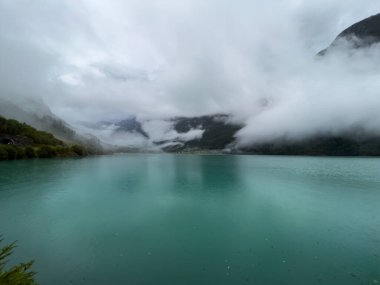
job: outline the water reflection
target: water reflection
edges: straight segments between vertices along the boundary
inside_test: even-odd
[[[186,193],[184,192],[199,193],[219,194],[231,192],[232,193],[241,190],[241,186],[239,160],[235,156],[215,155],[182,155],[173,157],[173,165],[172,169],[173,173],[173,183],[172,190],[177,192]]]
[[[9,190],[14,190],[25,187],[27,185],[32,181],[39,184],[49,186],[48,183],[55,183],[68,178],[82,167],[81,160],[75,159],[48,159],[44,160],[32,160],[6,161],[0,162],[0,191]]]
[[[269,284],[358,284],[357,276],[366,284],[378,280],[380,220],[378,209],[380,198],[379,170],[380,160],[340,160],[273,157],[189,155],[148,155],[106,156],[76,160],[50,160],[7,162],[0,165],[0,229],[11,240],[18,239],[22,250],[16,251],[20,260],[37,259],[36,268],[41,284],[139,284],[150,285],[173,284]],[[359,182],[352,184],[351,192],[347,194],[346,187],[353,177]],[[364,181],[373,184],[359,183],[362,175]]]

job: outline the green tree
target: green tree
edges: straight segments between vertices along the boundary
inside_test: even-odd
[[[57,156],[57,152],[56,151],[53,147],[49,146],[43,146],[39,148],[38,153],[38,157],[41,158],[52,158]]]
[[[37,156],[37,155],[33,147],[32,147],[29,146],[25,148],[25,156],[28,158],[36,158]]]
[[[26,154],[25,153],[24,148],[20,147],[16,147],[16,157],[17,159],[21,159],[26,158]]]
[[[86,150],[83,146],[79,145],[73,145],[71,148],[72,151],[79,156],[85,156],[87,155],[87,151]]]
[[[17,158],[17,152],[14,146],[9,145],[5,145],[3,146],[6,151],[7,151],[8,157],[9,160],[13,160]]]
[[[31,268],[34,262],[32,261],[25,263],[21,263],[12,267],[8,269],[4,268],[7,262],[7,258],[12,254],[16,246],[14,241],[12,244],[4,246],[5,247],[0,248],[0,285],[37,285],[34,279],[35,272],[31,271]],[[0,245],[3,241],[3,239],[0,239]]]
[[[0,145],[0,160],[7,160],[8,158],[8,153],[4,147],[5,146]]]

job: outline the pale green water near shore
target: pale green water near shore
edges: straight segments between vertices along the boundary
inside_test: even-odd
[[[17,239],[19,246],[14,257],[18,261],[34,259],[39,281],[42,285],[80,284],[103,285],[125,284],[148,285],[221,285],[227,284],[288,285],[326,284],[331,285],[380,284],[380,159],[368,158],[330,158],[254,156],[160,155],[148,154],[93,157],[82,159],[72,159],[0,162],[0,232],[10,241]]]

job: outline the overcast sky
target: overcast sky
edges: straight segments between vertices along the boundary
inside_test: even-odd
[[[357,21],[379,12],[380,2],[372,0],[237,0],[233,1],[219,0],[111,0],[0,0],[0,96],[8,98],[19,96],[41,97],[55,113],[70,122],[112,119],[135,115],[141,118],[162,118],[177,115],[198,115],[214,113],[230,113],[248,125],[238,136],[243,144],[255,140],[285,136],[302,136],[321,131],[335,132],[362,122],[366,127],[376,129],[379,121],[374,106],[380,106],[377,92],[380,88],[377,50],[364,52],[353,58],[338,55],[334,59],[316,60],[314,54],[329,45],[339,32]]]

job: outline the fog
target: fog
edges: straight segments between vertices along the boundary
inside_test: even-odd
[[[18,0],[5,0],[0,2],[0,96],[9,99],[24,97],[42,99],[54,113],[70,123],[123,119],[130,116],[137,116],[157,139],[179,137],[163,120],[175,116],[191,116],[220,113],[231,114],[233,119],[246,125],[236,136],[241,146],[280,138],[297,139],[325,133],[338,134],[359,126],[372,132],[379,132],[380,80],[380,48],[376,46],[353,53],[349,52],[350,43],[341,42],[338,48],[323,58],[314,56],[321,50],[327,47],[342,30],[360,20],[379,12],[380,3],[375,1],[307,0],[270,1],[246,0],[229,1],[219,0],[202,1],[94,0],[36,1]],[[182,139],[202,136],[202,130],[193,130]],[[139,138],[114,138],[139,143]],[[107,136],[108,128],[100,135]]]
[[[191,128],[188,132],[182,133],[178,133],[175,129],[173,120],[167,119],[149,119],[142,121],[141,128],[149,137],[144,136],[141,132],[133,131],[125,132],[127,131],[121,131],[117,121],[102,122],[95,124],[88,124],[81,122],[72,125],[80,133],[81,133],[94,135],[102,141],[110,146],[123,146],[132,148],[136,148],[148,150],[158,150],[163,147],[167,146],[167,143],[173,144],[182,144],[188,141],[202,138],[204,130],[197,128]],[[134,118],[126,118],[130,120]],[[160,142],[160,146],[156,145]]]

